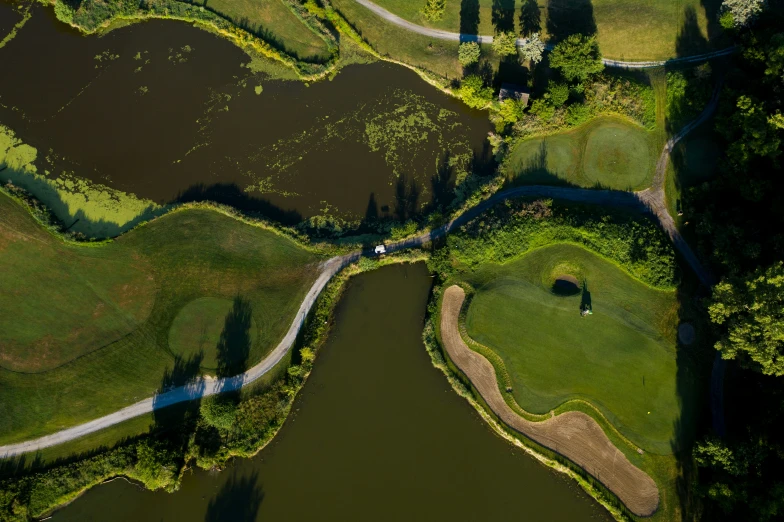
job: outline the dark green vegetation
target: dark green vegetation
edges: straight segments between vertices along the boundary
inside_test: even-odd
[[[720,2],[656,0],[642,4],[628,0],[601,0],[570,2],[562,0],[550,0],[546,2],[535,2],[531,0],[448,0],[443,18],[437,21],[429,21],[419,13],[423,2],[407,0],[376,0],[377,4],[398,15],[417,24],[468,34],[492,35],[498,30],[512,30],[523,35],[539,32],[550,41],[562,39],[572,33],[596,34],[602,53],[610,57],[631,60],[660,60],[683,54],[694,54],[708,48],[707,39],[718,36],[718,9]]]
[[[517,201],[497,206],[448,237],[444,246],[433,254],[429,265],[438,275],[439,285],[434,293],[426,336],[438,331],[437,321],[441,290],[456,282],[467,288],[472,299],[465,314],[466,333],[482,345],[472,344],[494,364],[501,390],[512,389],[505,397],[512,408],[532,420],[541,420],[551,409],[558,413],[574,409],[592,415],[618,449],[655,480],[661,492],[661,504],[653,519],[665,521],[691,517],[696,507],[685,488],[691,468],[688,456],[704,403],[711,355],[706,345],[701,313],[690,296],[695,284],[688,273],[680,280],[673,250],[667,239],[650,221],[573,204]],[[677,342],[675,328],[681,322],[690,322],[698,330],[697,342],[686,347]],[[543,448],[537,450],[561,463],[558,456]],[[581,318],[580,310],[589,307],[594,313]],[[613,501],[609,501],[622,515],[632,517]],[[601,490],[588,476],[585,481]]]
[[[727,361],[724,388],[725,415],[715,415],[713,429],[706,433],[693,454],[699,470],[692,491],[703,500],[705,520],[779,520],[784,512],[784,450],[780,427],[784,421],[784,381],[780,371],[784,348],[780,332],[784,330],[784,293],[780,264],[784,257],[784,199],[784,179],[781,158],[784,118],[780,113],[784,98],[780,79],[784,69],[784,19],[781,2],[770,2],[757,20],[748,20],[749,28],[733,27],[733,36],[744,51],[728,60],[717,116],[702,138],[709,137],[717,142],[710,151],[691,151],[695,157],[714,155],[712,175],[684,191],[681,206],[684,232],[694,239],[700,253],[712,266],[719,282],[706,306],[715,327],[715,346]],[[675,177],[695,175],[694,161],[673,164]]]
[[[624,435],[647,451],[662,454],[670,453],[676,422],[681,415],[676,379],[675,343],[678,306],[674,291],[660,291],[647,287],[612,264],[580,247],[566,244],[553,244],[501,265],[484,264],[464,278],[476,291],[467,314],[466,323],[469,336],[499,354],[510,374],[514,398],[524,410],[542,415],[572,399],[584,399],[597,406]],[[576,280],[578,292],[570,296],[563,295],[566,285],[553,286],[559,281]],[[593,315],[580,317],[580,306],[592,306]]]
[[[164,216],[111,242],[96,246],[66,244],[40,227],[23,206],[4,194],[0,195],[0,343],[4,346],[0,372],[0,403],[2,407],[2,442],[28,439],[100,416],[152,395],[159,388],[182,383],[199,373],[201,365],[215,370],[223,359],[225,370],[233,374],[256,363],[282,338],[317,271],[314,265],[319,258],[290,239],[259,226],[251,226],[213,209],[184,209]],[[187,335],[199,336],[204,352],[181,346]],[[221,307],[199,306],[206,297],[219,302]]]

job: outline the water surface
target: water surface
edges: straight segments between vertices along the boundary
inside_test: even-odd
[[[294,413],[271,444],[253,459],[239,459],[222,472],[197,471],[185,476],[180,490],[173,494],[146,491],[121,479],[95,488],[53,516],[53,521],[95,521],[132,522],[306,520],[340,521],[355,520],[399,521],[404,520],[453,521],[496,520],[557,521],[609,520],[605,511],[573,482],[548,469],[494,434],[465,400],[455,394],[440,371],[433,368],[421,342],[423,319],[431,281],[423,264],[388,267],[354,278],[338,306],[335,327],[316,362],[314,371],[294,404]]]

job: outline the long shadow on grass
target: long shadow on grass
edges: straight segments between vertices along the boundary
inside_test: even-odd
[[[515,0],[493,0],[491,14],[491,18],[495,33],[497,34],[501,32],[515,31],[515,23],[514,19],[515,11]]]
[[[468,35],[479,35],[480,12],[479,0],[461,0],[460,17],[460,25],[461,41],[475,41],[477,38],[472,38]]]
[[[520,9],[519,22],[520,32],[523,36],[528,37],[533,33],[537,33],[541,31],[541,10],[536,0],[524,0]]]
[[[550,43],[562,41],[572,34],[596,35],[597,29],[591,0],[550,0],[547,6],[547,16],[546,21],[549,38]]]
[[[250,475],[237,477],[237,472],[223,485],[215,497],[210,500],[204,522],[221,522],[225,521],[240,522],[252,522],[256,520],[257,515],[265,496],[264,490],[259,482],[258,473],[254,472]]]

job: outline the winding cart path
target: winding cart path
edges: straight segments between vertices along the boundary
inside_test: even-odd
[[[260,378],[278,364],[293,346],[304,321],[320,293],[332,277],[345,267],[365,256],[375,256],[371,249],[331,258],[320,265],[320,273],[306,295],[288,331],[276,347],[259,363],[242,374],[233,377],[218,379],[199,377],[189,384],[168,390],[97,419],[36,439],[0,446],[0,458],[12,457],[64,443],[167,406],[224,392],[236,390]],[[671,152],[676,143],[689,132],[708,119],[716,108],[718,96],[718,87],[711,101],[699,117],[666,142],[658,163],[652,187],[640,192],[630,192],[547,186],[522,186],[501,191],[444,225],[427,233],[404,240],[387,244],[387,252],[392,253],[408,249],[421,247],[463,225],[496,204],[507,199],[530,196],[565,200],[589,204],[627,208],[654,217],[673,242],[674,246],[706,286],[710,287],[714,280],[701,264],[679,232],[667,210],[664,197],[664,185],[666,166]],[[721,391],[714,384],[713,395],[721,398]]]
[[[356,2],[370,10],[383,19],[393,24],[415,33],[437,39],[466,42],[471,41],[489,45],[493,40],[493,36],[465,34],[430,28],[415,24],[396,15],[369,0],[356,0]],[[698,62],[717,57],[729,55],[736,51],[735,46],[719,50],[686,57],[682,57],[661,61],[627,61],[607,59],[602,59],[604,66],[634,69],[651,68],[670,64]],[[517,47],[525,45],[528,41],[524,38],[517,38]],[[555,46],[551,44],[545,44],[545,49],[550,50]]]

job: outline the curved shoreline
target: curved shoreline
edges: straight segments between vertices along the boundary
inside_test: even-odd
[[[536,442],[562,455],[581,467],[603,484],[625,504],[637,516],[651,516],[659,506],[659,489],[650,476],[632,464],[620,450],[614,446],[597,422],[587,414],[576,411],[569,411],[539,422],[530,421],[517,414],[505,401],[498,387],[495,369],[485,357],[469,348],[460,336],[458,320],[465,298],[465,292],[461,287],[454,285],[445,290],[441,306],[440,324],[442,343],[451,360],[466,376],[493,413],[507,425]]]

